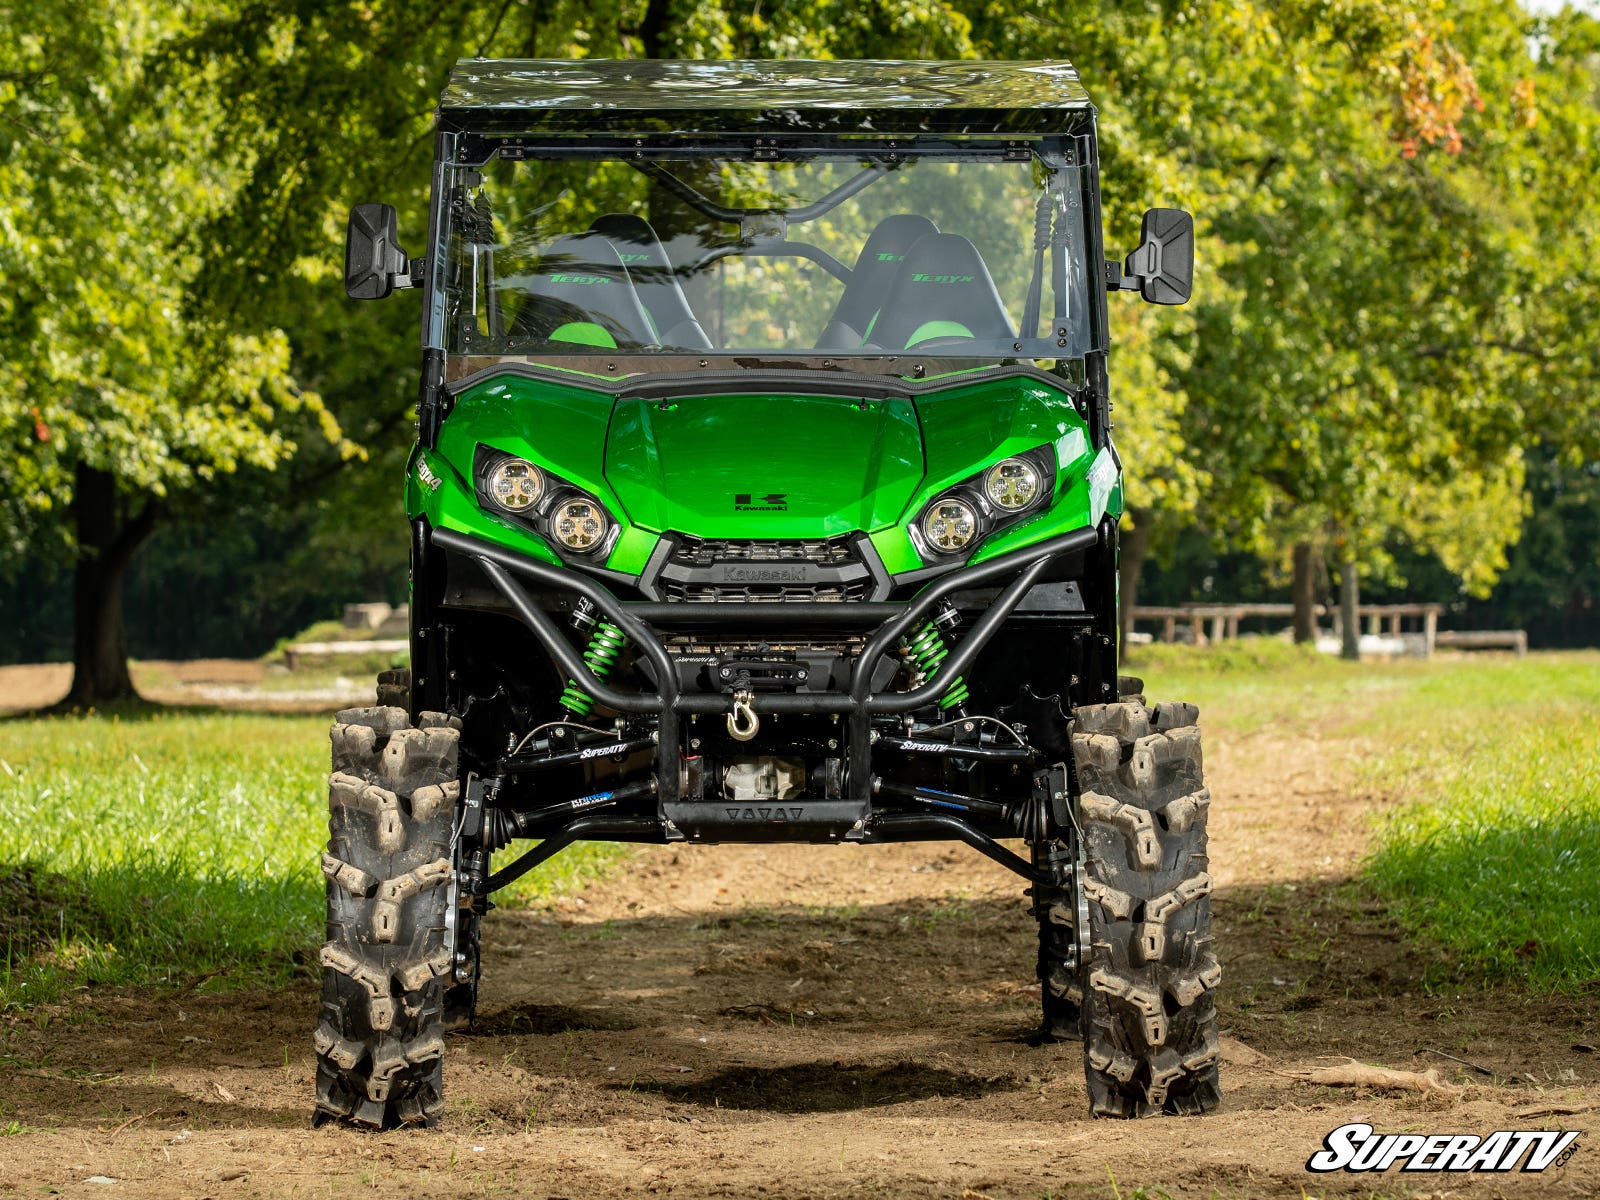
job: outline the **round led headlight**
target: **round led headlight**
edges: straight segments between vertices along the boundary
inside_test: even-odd
[[[569,550],[588,553],[598,548],[604,543],[609,527],[609,519],[599,503],[586,497],[576,497],[558,505],[551,519],[551,529],[556,539]]]
[[[1040,472],[1032,462],[1022,458],[1010,458],[992,466],[984,476],[984,489],[989,500],[999,508],[1008,511],[1018,511],[1027,507],[1039,497],[1041,483]]]
[[[486,492],[496,506],[509,513],[521,513],[531,508],[539,499],[544,489],[543,479],[538,467],[518,458],[506,458],[493,467],[487,478]]]
[[[952,553],[964,549],[972,542],[978,530],[978,519],[972,507],[960,499],[946,498],[934,503],[921,520],[921,529],[930,547],[938,553]]]

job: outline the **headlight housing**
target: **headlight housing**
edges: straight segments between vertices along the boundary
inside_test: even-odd
[[[556,540],[567,549],[579,553],[591,553],[606,543],[611,521],[598,502],[586,496],[578,495],[555,506],[550,521],[551,532]]]
[[[997,508],[1009,512],[1018,512],[1031,506],[1040,495],[1041,473],[1036,464],[1023,457],[1012,457],[994,465],[984,474],[984,490],[987,497]]]
[[[977,514],[971,505],[956,497],[944,497],[934,502],[925,512],[919,524],[924,537],[931,549],[940,554],[956,553],[970,545],[977,536],[979,526]]]
[[[580,556],[587,561],[603,557],[614,545],[621,532],[619,524],[600,500],[554,473],[514,455],[480,444],[475,454],[474,471],[477,499],[482,508],[542,536],[562,558]]]
[[[515,515],[531,509],[538,501],[545,490],[543,476],[537,467],[519,458],[507,456],[493,466],[486,477],[486,492],[491,502],[503,511]]]
[[[924,508],[910,528],[912,540],[925,560],[936,564],[967,552],[992,533],[1017,522],[1047,505],[1054,492],[1057,469],[1054,447],[1046,445],[1004,459],[946,489]]]

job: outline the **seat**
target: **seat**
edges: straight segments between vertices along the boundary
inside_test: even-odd
[[[512,340],[528,339],[612,348],[644,347],[658,344],[649,319],[622,260],[609,238],[593,233],[558,236],[541,251],[535,272],[503,281],[506,290],[524,295],[511,329]]]
[[[939,232],[937,226],[928,218],[913,214],[895,214],[880,221],[866,240],[833,315],[817,341],[817,349],[856,349],[871,333],[876,319],[907,251],[922,237]]]
[[[920,238],[907,252],[891,284],[868,343],[877,349],[908,350],[953,338],[992,341],[1014,341],[1016,331],[979,252],[967,238],[955,234],[935,233]]]
[[[654,229],[644,218],[629,214],[607,214],[595,219],[589,232],[605,237],[618,252],[657,335],[656,340],[663,346],[692,350],[710,350],[712,344],[688,303],[671,262]]]

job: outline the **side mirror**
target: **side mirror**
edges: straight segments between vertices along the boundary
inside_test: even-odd
[[[396,208],[385,204],[359,204],[352,209],[348,222],[345,270],[345,286],[349,298],[364,300],[384,298],[396,287],[407,288],[414,286],[410,271],[410,260],[398,243]]]
[[[1127,257],[1125,265],[1119,272],[1115,263],[1108,263],[1108,282],[1113,290],[1139,290],[1144,301],[1166,305],[1184,304],[1190,297],[1192,286],[1194,244],[1193,217],[1182,209],[1148,209],[1143,218],[1140,247]]]

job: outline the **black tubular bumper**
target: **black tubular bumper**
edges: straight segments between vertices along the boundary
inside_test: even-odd
[[[866,646],[853,665],[847,690],[755,694],[751,705],[757,713],[834,715],[847,721],[850,790],[864,794],[871,775],[871,716],[907,712],[933,704],[970,665],[1054,560],[1089,549],[1100,540],[1100,531],[1090,526],[936,577],[904,603],[799,602],[767,605],[665,604],[621,601],[598,580],[573,569],[537,561],[478,538],[443,529],[432,530],[431,541],[440,548],[472,559],[566,676],[597,702],[623,713],[652,714],[658,718],[658,796],[663,814],[678,804],[680,758],[679,719],[682,714],[728,714],[732,697],[723,693],[684,692],[659,629],[703,627],[712,620],[729,630],[770,628],[779,623],[796,627],[872,630]],[[907,692],[871,693],[872,676],[881,659],[895,650],[903,636],[950,594],[1007,581],[981,616],[963,634],[933,678]],[[607,616],[654,668],[656,691],[625,691],[595,676],[553,615],[537,604],[517,577],[521,576],[545,589],[580,595]],[[937,822],[908,818],[887,837],[924,836],[953,828],[949,817]],[[608,825],[595,821],[596,837]],[[861,840],[889,840],[868,835]]]

